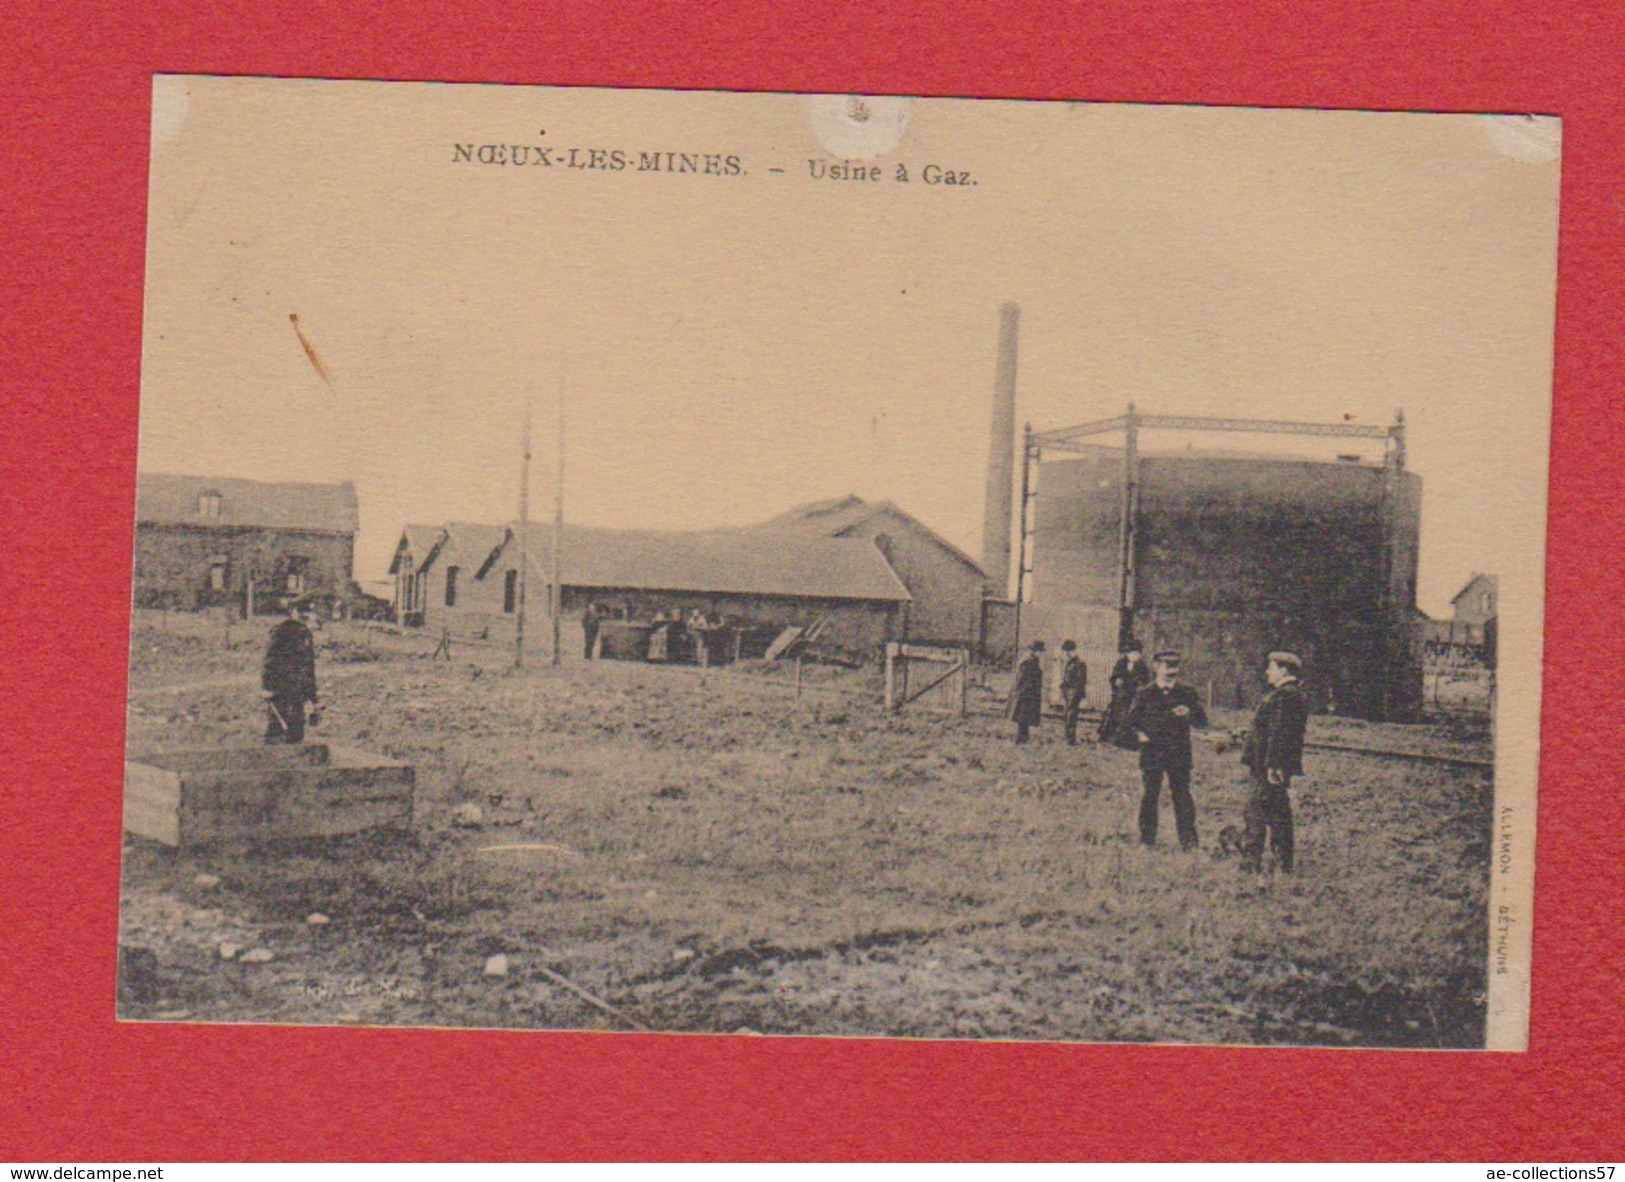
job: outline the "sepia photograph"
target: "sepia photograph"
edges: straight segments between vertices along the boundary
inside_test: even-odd
[[[116,1014],[124,1021],[1116,1043],[1522,1051],[1527,1047],[1561,124],[1545,116],[156,75],[154,81],[131,612]]]

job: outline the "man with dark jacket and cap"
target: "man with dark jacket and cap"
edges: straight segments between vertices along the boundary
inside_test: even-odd
[[[1182,656],[1172,649],[1156,653],[1154,681],[1137,692],[1124,724],[1139,746],[1143,789],[1139,821],[1142,842],[1149,847],[1156,844],[1158,824],[1158,800],[1164,777],[1168,784],[1180,847],[1193,850],[1198,844],[1194,803],[1190,791],[1192,764],[1191,727],[1207,728],[1208,720],[1200,698],[1193,687],[1177,684]]]
[[[1060,677],[1060,689],[1063,696],[1065,737],[1068,745],[1076,745],[1079,716],[1087,688],[1087,667],[1084,661],[1077,656],[1076,643],[1069,638],[1062,642],[1063,664]]]
[[[1265,673],[1270,687],[1259,707],[1243,747],[1242,761],[1250,770],[1251,786],[1245,810],[1241,869],[1252,873],[1260,870],[1267,831],[1278,869],[1289,874],[1294,868],[1294,832],[1289,790],[1292,777],[1302,774],[1302,754],[1309,710],[1300,686],[1301,661],[1296,654],[1285,651],[1270,652]]]
[[[1153,675],[1143,659],[1143,647],[1137,639],[1129,638],[1120,647],[1121,655],[1109,675],[1110,701],[1100,723],[1098,737],[1100,742],[1115,742],[1120,746],[1132,750],[1137,748],[1133,733],[1123,726],[1137,692],[1152,681]]]
[[[262,695],[268,702],[269,718],[264,742],[297,744],[303,741],[306,722],[306,703],[314,707],[317,701],[314,640],[305,619],[312,607],[309,599],[295,599],[286,604],[287,617],[272,630],[262,669]]]
[[[1039,725],[1042,713],[1043,687],[1042,654],[1046,648],[1044,642],[1039,640],[1033,642],[1018,666],[1010,699],[1010,716],[1017,726],[1015,742],[1020,745],[1028,742],[1030,729]]]

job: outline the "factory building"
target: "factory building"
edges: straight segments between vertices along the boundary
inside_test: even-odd
[[[582,611],[594,603],[621,622],[648,622],[657,614],[703,612],[744,638],[738,655],[758,656],[785,627],[815,628],[823,652],[865,660],[901,633],[910,594],[872,540],[764,530],[697,532],[624,530],[565,525],[559,545],[563,653],[580,653]],[[553,559],[553,527],[532,522],[521,541],[518,527],[452,522],[440,527],[412,526],[403,531],[390,572],[395,576],[398,618],[404,623],[457,635],[512,639],[522,586],[532,629],[545,630]]]
[[[1043,639],[1053,652],[1063,638],[1074,638],[1091,670],[1090,702],[1101,706],[1120,641],[1132,635],[1148,649],[1175,648],[1184,653],[1183,677],[1217,706],[1251,708],[1262,695],[1264,659],[1272,649],[1291,648],[1306,661],[1306,686],[1318,708],[1368,719],[1403,721],[1419,717],[1422,699],[1422,637],[1415,603],[1423,481],[1405,468],[1405,429],[1402,415],[1390,426],[1180,417],[1136,412],[1064,429],[1024,432],[1018,483],[1000,452],[1014,415],[1014,314],[1003,310],[988,484],[989,511],[1017,521],[1015,546],[1006,543],[1009,533],[990,528],[982,566],[992,572],[1014,548],[1020,644]],[[1166,446],[1170,433],[1289,435],[1320,441],[1327,454],[1309,457]]]
[[[1106,668],[1122,633],[1131,632],[1149,648],[1173,647],[1185,653],[1184,677],[1221,706],[1251,707],[1262,691],[1262,660],[1274,648],[1299,652],[1312,672],[1308,682],[1320,708],[1365,718],[1399,719],[1414,716],[1421,703],[1421,654],[1414,609],[1422,480],[1383,463],[1198,452],[1141,452],[1136,458],[1131,529],[1124,529],[1124,453],[1105,447],[1083,447],[1064,458],[1033,463],[1029,601],[1023,605],[1022,635],[1032,639],[1076,635]]]
[[[853,495],[802,505],[766,523],[759,529],[791,535],[866,540],[877,549],[909,592],[909,601],[903,606],[898,638],[921,644],[980,649],[985,641],[987,575],[975,560],[891,501],[872,503]]]

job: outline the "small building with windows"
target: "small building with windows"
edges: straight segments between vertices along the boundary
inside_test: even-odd
[[[1496,643],[1498,623],[1498,580],[1495,574],[1475,573],[1452,599],[1452,617],[1448,620],[1427,620],[1424,631],[1428,657],[1446,664],[1479,664],[1493,667],[1496,661]]]
[[[1452,599],[1453,612],[1452,623],[1461,628],[1482,629],[1485,624],[1497,618],[1498,612],[1498,580],[1495,574],[1474,573],[1466,584]]]
[[[463,619],[474,605],[488,613],[492,611],[490,586],[473,582],[482,575],[485,561],[511,534],[506,526],[467,522],[451,522],[440,525],[406,525],[395,549],[388,572],[394,583],[394,617],[405,626],[420,627],[441,620],[451,608],[452,618]],[[516,607],[516,575],[506,580],[501,614],[512,615]]]
[[[271,611],[288,596],[310,596],[335,606],[351,596],[355,538],[360,513],[354,484],[272,483],[221,477],[142,473],[137,478],[133,597],[135,607],[193,610],[224,606],[257,613]]]
[[[581,652],[582,612],[590,607],[626,624],[649,623],[657,616],[704,614],[744,638],[737,655],[756,656],[783,629],[795,627],[817,635],[825,652],[872,657],[886,641],[902,638],[910,593],[871,539],[789,531],[640,531],[569,525],[560,536],[558,553],[565,652]],[[455,522],[440,526],[408,526],[400,536],[390,570],[395,580],[396,617],[404,624],[464,636],[512,639],[523,581],[533,627],[541,627],[547,615],[555,545],[551,526],[532,523],[523,534],[514,526]]]
[[[987,647],[989,578],[977,562],[890,501],[872,503],[850,495],[802,505],[753,527],[706,531],[654,531],[565,526],[559,551],[563,616],[574,633],[587,606],[624,621],[648,621],[657,614],[697,612],[770,637],[786,627],[804,628],[829,650],[866,656],[891,639],[982,650]],[[513,526],[453,522],[442,525],[406,525],[388,570],[394,581],[394,615],[402,624],[458,634],[501,638],[512,634],[522,564],[537,616],[545,615],[553,545],[551,527],[532,523],[523,548]]]

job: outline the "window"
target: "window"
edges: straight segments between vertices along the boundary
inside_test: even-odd
[[[446,571],[444,603],[445,607],[452,607],[456,605],[457,593],[457,582],[460,568],[456,566],[449,566]]]
[[[218,491],[207,490],[199,494],[197,511],[200,518],[218,520],[221,516],[223,497]]]
[[[214,592],[224,592],[227,587],[229,568],[229,558],[217,555],[210,558],[209,581],[209,589]]]
[[[516,611],[518,587],[518,570],[510,570],[505,573],[503,609],[505,613],[512,614]]]
[[[286,574],[285,579],[285,589],[288,594],[299,595],[304,593],[306,589],[306,576],[309,559],[303,556],[288,556],[285,561]]]

